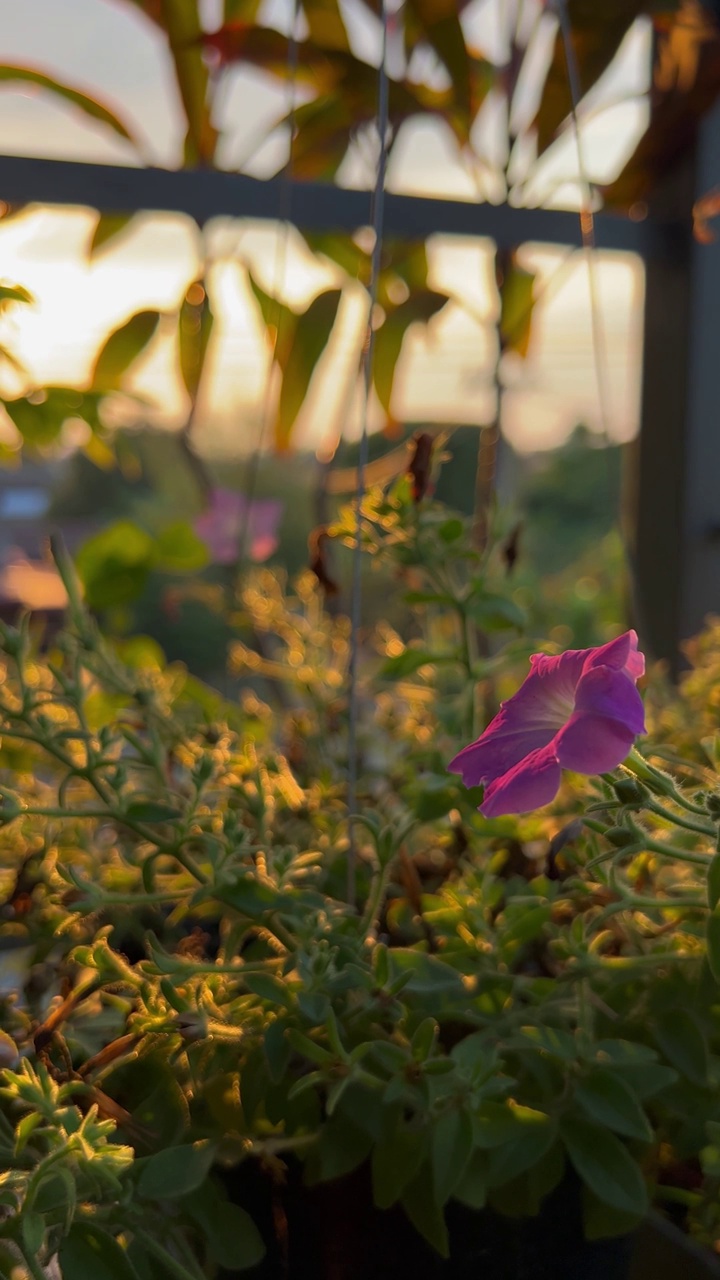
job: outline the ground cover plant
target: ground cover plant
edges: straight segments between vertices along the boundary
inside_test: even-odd
[[[291,1274],[302,1196],[361,1185],[380,1211],[399,1212],[439,1257],[453,1246],[447,1228],[459,1206],[532,1220],[569,1176],[580,1186],[584,1230],[591,1239],[630,1231],[654,1202],[711,1247],[719,1236],[718,980],[720,969],[717,752],[708,689],[717,662],[716,628],[700,640],[681,697],[648,693],[649,732],[636,746],[638,654],[627,636],[585,656],[623,651],[629,700],[623,758],[562,761],[605,773],[554,778],[553,791],[513,807],[547,806],[513,817],[446,767],[522,684],[532,643],[509,588],[502,549],[477,551],[466,520],[430,499],[412,474],[362,500],[363,547],[388,570],[416,619],[406,640],[387,626],[363,637],[357,813],[347,809],[349,623],[327,609],[316,574],[289,583],[267,568],[249,572],[226,603],[235,640],[230,661],[244,677],[243,696],[233,705],[136,642],[106,640],[87,610],[74,568],[62,548],[55,549],[70,598],[68,626],[42,650],[30,621],[2,629],[2,1053],[0,1267],[7,1275],[136,1280],[233,1274]],[[355,513],[349,510],[330,533],[337,543],[353,535]],[[320,1241],[333,1242],[332,1219],[326,1214]],[[702,706],[702,742],[691,730]],[[541,658],[555,670],[573,659]]]

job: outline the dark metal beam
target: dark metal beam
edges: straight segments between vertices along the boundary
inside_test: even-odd
[[[720,106],[716,106],[701,122],[696,146],[661,184],[652,200],[660,215],[681,219],[687,229],[674,258],[647,264],[641,431],[636,443],[633,492],[628,494],[634,533],[634,572],[638,624],[652,656],[666,659],[674,673],[681,663],[679,643],[697,633],[709,613],[720,613],[720,380],[718,376],[720,332],[720,240],[702,246],[692,238],[692,207],[695,200],[715,185],[720,168]]]
[[[168,211],[185,213],[201,224],[216,216],[276,219],[285,216],[306,230],[353,230],[370,222],[370,193],[321,183],[293,182],[289,194],[281,178],[265,180],[214,170],[172,170],[126,167],[0,155],[0,198],[12,205],[35,203],[90,206],[107,212]],[[384,219],[386,234],[411,239],[438,233],[488,237],[505,249],[530,241],[580,246],[581,238],[578,215],[571,212],[387,194]],[[645,257],[665,256],[675,228],[650,221],[637,222],[613,215],[597,215],[595,228],[597,248],[635,252]]]

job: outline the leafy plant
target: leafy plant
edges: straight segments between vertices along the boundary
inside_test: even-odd
[[[689,1229],[708,1241],[718,1235],[715,1060],[718,1051],[717,782],[714,768],[687,762],[684,784],[663,769],[652,745],[591,785],[568,778],[550,810],[519,819],[484,819],[475,808],[483,793],[466,791],[443,767],[467,732],[478,677],[489,700],[515,681],[527,645],[477,653],[478,627],[521,631],[525,621],[502,582],[502,559],[474,548],[468,524],[427,497],[434,471],[415,458],[410,478],[366,496],[361,507],[362,544],[398,578],[417,620],[410,644],[381,628],[382,664],[366,646],[361,689],[359,812],[353,824],[357,909],[347,903],[348,620],[324,613],[319,585],[307,574],[290,590],[266,569],[243,578],[231,618],[241,633],[231,659],[246,681],[240,706],[232,708],[177,667],[125,662],[88,613],[70,562],[56,549],[70,604],[70,624],[43,656],[27,624],[3,628],[1,832],[8,913],[0,937],[30,963],[2,1003],[0,1139],[4,1149],[0,1248],[34,1280],[55,1264],[65,1280],[87,1277],[204,1277],[255,1266],[265,1249],[278,1249],[268,1205],[286,1203],[292,1256],[296,1203],[353,1175],[378,1209],[396,1208],[440,1255],[453,1247],[445,1215],[453,1206],[530,1218],[568,1177],[582,1184],[586,1232],[593,1237],[627,1231],[654,1202],[682,1204]],[[333,533],[350,538],[350,512]]]

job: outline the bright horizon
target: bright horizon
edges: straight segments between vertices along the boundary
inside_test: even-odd
[[[144,215],[131,235],[88,264],[86,252],[96,217],[90,210],[37,208],[0,225],[0,278],[29,288],[37,305],[13,309],[11,345],[37,383],[82,382],[106,333],[144,307],[175,308],[199,268],[199,234],[191,222],[182,216]],[[62,16],[55,0],[0,0],[0,62],[29,62],[97,94],[131,122],[144,141],[144,162],[178,164],[180,137],[163,42],[141,14],[111,0],[64,0]],[[558,445],[581,419],[596,431],[601,428],[586,266],[578,253],[538,304],[530,359],[506,363],[505,431],[514,447],[527,451]],[[210,275],[210,290],[219,318],[211,350],[212,386],[201,407],[199,444],[212,424],[214,449],[254,447],[265,397],[267,354],[240,267],[229,262],[229,246],[250,260],[266,285],[273,284],[275,225],[220,220],[209,236],[211,256],[222,258]],[[492,415],[491,333],[453,304],[430,324],[426,337],[413,331],[406,344],[397,373],[393,413],[398,420],[484,422]],[[642,267],[631,255],[597,256],[609,387],[607,413],[611,437],[621,440],[634,436],[638,426],[641,335]],[[639,96],[647,82],[648,28],[639,22],[593,94],[583,138],[584,162],[596,181],[607,181],[621,166],[644,126],[646,108]],[[28,95],[8,87],[0,89],[0,151],[122,163],[139,163],[128,147],[45,93]],[[350,298],[298,422],[296,443],[314,446],[342,425],[350,436],[357,430],[358,412],[347,396],[363,302]],[[395,190],[476,200],[477,185],[437,122],[418,122],[402,130],[388,179]],[[490,242],[435,236],[428,242],[433,282],[466,300],[477,314],[491,316]],[[234,121],[220,162],[230,165],[278,114],[279,90],[255,72],[230,75],[216,107],[221,121]],[[187,411],[171,337],[162,333],[134,372],[134,386],[161,407],[151,416],[169,426],[180,425]],[[575,142],[569,133],[538,163],[529,192],[540,202],[569,205],[577,198]],[[339,277],[311,258],[294,232],[289,243],[282,294],[298,302]],[[545,278],[555,273],[567,250],[524,245],[521,260]],[[477,0],[467,19],[487,47],[497,29],[492,0]],[[249,169],[261,176],[278,165],[277,144],[260,149]],[[362,168],[349,162],[342,177],[352,185],[368,180]],[[281,0],[266,1],[270,20],[279,21]],[[356,45],[370,39],[366,31],[352,32]],[[211,26],[218,5],[206,5]],[[370,425],[382,425],[382,415],[376,410]],[[619,87],[628,100],[617,104]]]

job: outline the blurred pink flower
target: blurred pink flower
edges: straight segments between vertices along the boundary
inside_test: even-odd
[[[487,817],[526,812],[551,802],[559,788],[562,768],[586,774],[601,773],[615,768],[627,755],[637,734],[645,732],[643,705],[635,683],[645,670],[644,656],[638,651],[636,631],[629,631],[605,645],[580,651],[568,651],[558,656],[532,655],[531,671],[519,690],[505,702],[480,738],[462,750],[449,764],[448,771],[461,774],[466,786],[486,785],[481,811]]]
[[[277,532],[283,509],[282,501],[274,499],[248,499],[240,492],[218,488],[211,491],[207,508],[195,521],[194,528],[199,538],[205,542],[212,560],[219,564],[234,564],[243,552],[254,562],[266,561],[278,546]],[[240,546],[244,539],[245,547]]]

